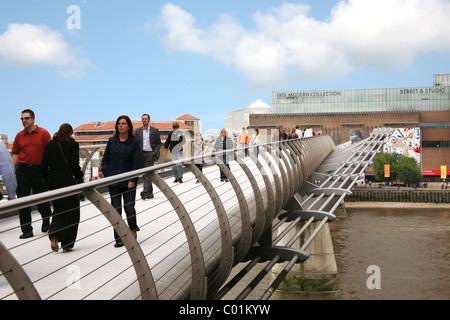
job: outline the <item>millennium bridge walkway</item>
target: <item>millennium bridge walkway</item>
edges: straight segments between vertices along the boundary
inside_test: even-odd
[[[254,149],[237,149],[232,151],[229,169],[223,163],[221,154],[208,152],[203,158],[208,163],[201,172],[193,163],[200,158],[187,158],[174,162],[167,162],[132,172],[26,197],[0,203],[0,299],[101,300],[119,299],[180,300],[221,300],[238,283],[257,265],[265,265],[235,299],[244,300],[261,280],[277,265],[279,270],[260,299],[269,299],[294,266],[305,262],[309,257],[308,249],[321,230],[336,218],[334,212],[382,147],[384,139],[391,129],[375,129],[368,138],[338,151],[329,136],[324,136],[260,144],[257,157]],[[52,252],[48,235],[40,232],[41,216],[33,210],[34,237],[21,241],[18,217],[13,214],[19,209],[75,194],[83,194],[85,198],[81,203],[81,216],[76,243],[72,252]],[[111,205],[105,187],[118,181],[146,175],[153,182],[155,198],[147,200],[136,199],[137,220],[140,230],[135,238],[125,222]],[[172,182],[171,168],[175,165],[182,165],[185,172],[182,184]],[[114,248],[113,227],[124,241],[124,247]],[[229,182],[220,182],[219,168],[226,172]],[[244,268],[238,272],[234,269],[244,264]],[[139,183],[137,194],[143,189]]]

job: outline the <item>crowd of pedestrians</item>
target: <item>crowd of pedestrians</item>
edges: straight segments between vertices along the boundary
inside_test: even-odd
[[[277,127],[273,135],[272,136],[272,141],[279,141],[292,139],[305,138],[322,135],[322,131],[318,131],[314,132],[310,126],[307,127],[301,130],[299,125],[296,125],[289,133],[280,126]]]
[[[71,125],[67,123],[62,124],[52,138],[47,130],[35,124],[36,118],[34,111],[30,109],[26,109],[21,112],[20,119],[24,128],[15,137],[10,155],[4,143],[0,140],[0,172],[8,192],[8,201],[27,196],[74,185],[83,182],[83,173],[80,168],[79,145],[72,137],[73,129]],[[104,176],[108,177],[153,165],[160,155],[159,150],[161,146],[160,135],[158,129],[149,126],[150,116],[146,113],[142,117],[143,127],[133,130],[133,124],[129,117],[125,115],[118,117],[116,121],[114,135],[108,140],[102,161],[102,172]],[[53,200],[53,213],[50,202],[40,203],[37,207],[42,219],[41,232],[47,233],[50,240],[50,246],[53,251],[59,251],[60,245],[64,252],[72,251],[76,240],[80,218],[80,195],[74,195]],[[121,216],[123,206],[127,218],[127,223],[136,238],[138,229],[136,218],[135,203],[137,178],[113,183],[107,187],[111,198],[111,204]],[[20,239],[26,239],[34,236],[31,214],[31,207],[19,209],[19,217],[21,232]],[[153,197],[152,183],[144,177],[144,190],[141,196],[144,200]],[[123,243],[118,234],[114,231],[115,247],[122,247]]]
[[[10,200],[78,184],[83,182],[83,175],[79,163],[79,145],[72,137],[74,128],[68,123],[62,124],[57,132],[51,137],[47,130],[37,125],[35,113],[30,109],[26,109],[21,112],[20,119],[24,128],[15,137],[10,155],[4,143],[0,140],[0,172],[8,193],[8,200]],[[160,149],[169,150],[173,162],[183,158],[183,147],[186,137],[180,132],[178,122],[173,122],[173,128],[162,147],[159,129],[150,125],[150,115],[144,113],[141,119],[143,125],[135,130],[129,116],[123,115],[116,119],[114,135],[108,140],[103,157],[101,170],[104,176],[108,177],[151,166],[160,158]],[[60,249],[59,243],[64,252],[72,251],[76,240],[80,218],[80,199],[77,194],[52,201],[53,213],[50,202],[41,203],[36,207],[42,218],[41,231],[49,236],[51,249],[56,252]],[[136,219],[135,201],[138,178],[133,178],[108,185],[108,189],[111,199],[111,204],[121,216],[123,206],[127,219],[128,225],[136,238],[139,230]],[[229,164],[235,144],[225,129],[223,128],[213,144],[213,152],[219,154],[220,181],[229,182],[227,172],[230,168]],[[238,136],[236,143],[241,156],[245,157],[245,150],[249,147],[257,158],[261,141],[259,129],[255,128],[251,138],[244,126]],[[196,132],[192,146],[195,166],[202,172],[205,163],[203,157],[206,149],[206,145],[201,134]],[[21,231],[20,239],[26,239],[34,236],[31,215],[31,207],[19,209],[19,216]],[[288,134],[279,126],[271,138],[277,140],[295,139],[315,135],[309,127],[302,130],[298,125]],[[144,175],[143,180],[143,190],[140,195],[143,200],[154,198],[152,182]],[[183,183],[183,172],[181,165],[173,166],[174,183]],[[116,231],[114,231],[115,247],[122,247],[123,243]]]

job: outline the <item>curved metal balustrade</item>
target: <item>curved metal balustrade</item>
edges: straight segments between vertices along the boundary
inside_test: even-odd
[[[197,157],[166,163],[124,174],[6,202],[0,203],[0,218],[21,208],[75,194],[83,194],[87,200],[81,202],[81,218],[75,250],[69,253],[55,253],[50,250],[48,235],[36,232],[33,238],[19,241],[20,229],[17,218],[11,217],[0,220],[0,299],[129,299],[220,299],[238,281],[238,277],[227,283],[232,268],[242,261],[250,261],[251,266],[268,260],[270,265],[289,260],[288,266],[303,261],[309,257],[305,250],[314,237],[314,233],[301,249],[289,249],[293,239],[281,248],[275,246],[283,234],[272,240],[272,234],[281,224],[288,223],[292,226],[301,221],[307,221],[306,225],[316,221],[326,222],[333,220],[332,212],[349,191],[355,178],[373,158],[366,156],[362,160],[353,158],[364,151],[337,151],[329,136],[319,136],[312,138],[293,140],[260,145],[258,158],[250,147],[242,157],[244,150],[234,149],[229,170],[221,161],[220,153],[204,158],[215,163],[205,166],[202,173],[194,164]],[[103,187],[119,181],[145,175],[154,183],[155,198],[150,200],[136,200],[137,219],[140,231],[136,240],[125,222],[110,204],[109,195],[100,193]],[[170,170],[175,165],[182,165],[185,171],[184,184],[174,184],[171,176],[165,179],[161,173]],[[112,225],[126,246],[114,249]],[[219,182],[219,168],[225,172],[230,182]],[[33,212],[33,223],[36,231],[40,225],[40,216]],[[244,299],[253,286],[249,286],[237,299]],[[271,287],[263,298],[268,298],[281,277]],[[369,142],[369,149],[374,150],[375,143]],[[143,186],[138,186],[138,194]],[[313,182],[323,181],[318,185]]]

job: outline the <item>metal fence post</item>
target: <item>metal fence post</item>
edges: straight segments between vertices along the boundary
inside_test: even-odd
[[[210,297],[215,294],[222,284],[227,278],[231,272],[233,265],[233,260],[234,254],[231,229],[227,215],[219,196],[209,180],[206,177],[194,164],[186,164],[187,169],[192,172],[204,187],[211,199],[216,210],[221,232],[221,253],[219,266],[215,274],[208,278],[208,291],[207,296]]]
[[[11,254],[3,244],[0,240],[0,271],[5,277],[17,296],[21,300],[41,300],[40,296],[27,274],[23,269],[16,259]]]
[[[170,202],[178,216],[185,232],[190,252],[192,268],[192,287],[190,299],[195,300],[201,300],[206,298],[206,292],[207,284],[205,266],[203,254],[200,241],[194,225],[186,209],[181,201],[175,193],[159,175],[152,171],[145,176],[157,186]]]
[[[132,232],[125,222],[110,203],[95,189],[92,189],[82,192],[88,200],[99,209],[121,237],[124,244],[127,250],[135,270],[141,293],[142,299],[147,300],[157,300],[157,295],[156,288],[150,268],[140,247]]]

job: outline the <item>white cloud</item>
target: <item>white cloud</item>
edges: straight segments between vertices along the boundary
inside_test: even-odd
[[[2,56],[5,63],[16,66],[28,66],[38,64],[43,64],[60,67],[59,74],[63,76],[79,76],[83,74],[85,67],[89,64],[89,60],[80,60],[71,52],[67,43],[60,32],[51,30],[46,25],[18,24],[9,24],[7,29],[0,37],[0,56]]]
[[[321,21],[308,16],[310,8],[306,5],[285,3],[281,6],[254,13],[255,30],[248,30],[229,16],[224,15],[211,27],[202,29],[198,27],[194,16],[175,5],[169,3],[163,7],[159,22],[165,30],[163,41],[169,49],[197,53],[212,57],[222,62],[233,65],[248,78],[251,86],[268,87],[290,81],[292,78],[324,79],[343,76],[356,69],[370,67],[390,69],[394,68],[399,69],[411,64],[418,53],[450,49],[450,38],[446,27],[450,18],[450,0],[349,0],[340,2],[331,10],[329,19]]]
[[[450,18],[450,2],[446,0],[379,0],[375,1],[351,0],[347,3],[342,2],[334,8],[329,26],[329,36],[335,38],[326,40],[338,50],[343,53],[357,66],[373,66],[381,68],[404,67],[410,65],[418,53],[450,49],[450,39],[448,35],[447,25]]]
[[[242,34],[245,34],[245,29],[235,22],[227,15],[223,15],[219,18],[218,22],[206,30],[201,30],[195,26],[195,18],[189,13],[183,10],[179,7],[169,3],[162,8],[162,13],[160,19],[160,24],[168,33],[164,36],[163,41],[169,49],[174,50],[185,51],[208,55],[210,55],[223,62],[228,63],[232,63],[232,57],[234,53],[234,48],[239,42]]]
[[[248,107],[249,108],[270,108],[270,106],[266,103],[261,100],[262,99],[257,99],[257,100],[251,103]]]

